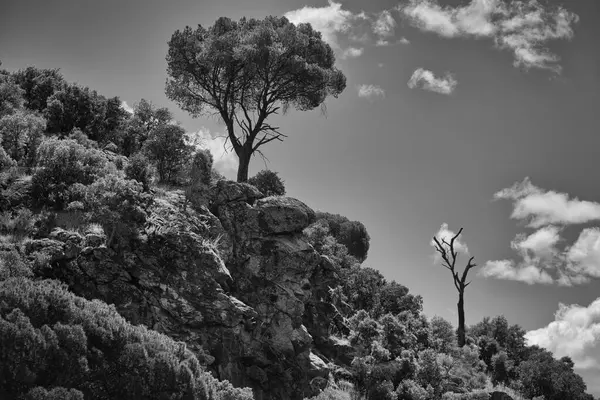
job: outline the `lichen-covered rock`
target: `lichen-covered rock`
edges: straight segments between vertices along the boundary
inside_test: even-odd
[[[220,180],[211,190],[211,204],[212,208],[216,208],[224,204],[241,201],[249,204],[253,204],[257,200],[265,196],[255,187],[246,183],[240,183],[224,180]]]
[[[260,211],[259,225],[266,234],[293,233],[301,232],[305,228],[315,221],[315,212],[302,202],[296,199],[288,197],[275,196],[258,200],[256,204],[256,209]]]

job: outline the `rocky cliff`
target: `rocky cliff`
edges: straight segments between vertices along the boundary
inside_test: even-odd
[[[186,343],[219,379],[227,379],[235,385],[253,387],[256,399],[300,399],[317,393],[324,385],[329,374],[327,360],[317,348],[327,349],[328,333],[332,323],[345,329],[337,310],[326,301],[329,287],[337,278],[335,269],[328,259],[318,254],[302,237],[302,230],[315,220],[315,212],[300,201],[287,197],[264,197],[251,185],[220,181],[191,208],[182,193],[170,192],[157,196],[151,206],[144,210],[145,226],[125,247],[106,246],[106,237],[97,233],[81,234],[60,229],[53,230],[49,237],[30,241],[25,250],[31,260],[41,256],[50,258],[50,267],[37,271],[39,275],[56,278],[66,282],[74,293],[89,298],[97,298],[113,305],[129,322],[145,325]]]

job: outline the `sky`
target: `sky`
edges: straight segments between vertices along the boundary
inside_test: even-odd
[[[128,108],[143,98],[170,109],[186,131],[199,133],[216,157],[216,167],[230,178],[235,177],[236,161],[231,153],[223,153],[223,127],[216,118],[192,118],[165,96],[167,42],[175,31],[190,26],[210,26],[219,16],[263,18],[268,15],[286,15],[293,23],[310,22],[334,49],[338,66],[347,77],[347,89],[336,99],[327,99],[327,111],[289,112],[273,121],[288,136],[283,143],[273,142],[262,148],[269,162],[256,157],[250,164],[251,175],[266,167],[276,171],[285,181],[288,193],[315,209],[335,213],[363,222],[371,236],[371,247],[365,265],[380,270],[387,279],[398,281],[423,297],[427,316],[439,315],[455,323],[457,294],[448,271],[439,266],[431,243],[433,235],[449,236],[464,227],[460,240],[462,265],[473,255],[478,266],[471,271],[473,282],[466,291],[466,324],[474,324],[485,316],[501,315],[528,330],[528,342],[546,347],[558,356],[570,355],[591,392],[600,396],[600,383],[593,383],[600,370],[600,189],[596,183],[600,142],[600,0],[541,1],[459,0],[337,0],[212,0],[49,1],[39,0],[0,0],[0,58],[5,69],[14,70],[32,65],[42,68],[59,68],[67,80],[91,87],[106,96],[118,96]]]

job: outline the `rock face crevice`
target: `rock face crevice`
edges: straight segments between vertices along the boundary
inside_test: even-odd
[[[199,205],[193,210],[182,207],[183,199],[174,194],[156,200],[146,212],[144,229],[128,245],[117,248],[106,247],[104,238],[56,229],[49,237],[30,242],[25,252],[33,259],[42,254],[49,257],[51,267],[38,270],[37,275],[63,280],[78,295],[91,299],[97,298],[114,305],[121,315],[134,324],[142,324],[185,342],[219,379],[227,379],[235,385],[253,387],[256,399],[301,399],[315,394],[324,383],[330,371],[317,348],[327,344],[328,331],[332,323],[344,328],[335,307],[328,306],[328,289],[337,279],[335,268],[326,258],[318,254],[302,236],[302,230],[315,220],[315,213],[301,201],[287,197],[265,197],[251,185],[221,181],[212,188],[206,207]]]

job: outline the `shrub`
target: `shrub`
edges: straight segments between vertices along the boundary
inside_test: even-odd
[[[146,220],[145,208],[149,206],[152,199],[148,194],[144,194],[142,186],[139,182],[124,179],[115,175],[108,175],[85,188],[84,200],[85,208],[88,212],[87,217],[88,222],[101,224],[108,237],[107,245],[111,244],[114,239],[118,239],[124,244],[138,233],[138,228],[144,224]]]
[[[0,252],[0,281],[15,277],[30,277],[33,275],[31,267],[27,263],[15,249],[10,251],[4,251]]]
[[[192,186],[200,184],[210,185],[212,176],[213,157],[209,150],[200,150],[196,152],[193,158],[190,174],[190,182]]]
[[[0,147],[0,171],[4,171],[8,169],[17,165],[16,161],[11,158],[6,152],[3,147]]]
[[[84,400],[84,396],[79,390],[73,389],[68,390],[62,387],[57,387],[50,390],[49,391],[42,387],[36,387],[28,392],[26,396],[25,395],[25,400]]]
[[[110,172],[107,160],[102,152],[94,149],[88,149],[73,140],[61,140],[53,138],[45,141],[39,147],[37,164],[38,168],[32,177],[32,195],[39,205],[48,205],[62,210],[71,201],[78,200],[74,189],[81,190],[74,185],[88,185]]]
[[[18,238],[22,238],[31,234],[34,229],[35,220],[31,211],[31,210],[24,208],[20,208],[12,211],[5,211],[0,214],[0,233],[12,235]]]
[[[152,171],[150,165],[150,160],[142,153],[139,152],[130,157],[128,165],[125,168],[125,176],[129,179],[134,180],[139,182],[143,185],[144,191],[148,191],[152,180]]]
[[[192,150],[191,146],[187,145],[185,138],[185,131],[182,127],[175,125],[161,125],[151,131],[148,140],[144,143],[144,148],[150,160],[154,162],[158,173],[160,182],[162,183],[179,184],[179,177],[190,155]]]
[[[428,400],[431,398],[430,393],[431,392],[420,386],[413,380],[408,379],[401,382],[401,384],[397,386],[396,392],[399,400]]]
[[[262,192],[266,196],[283,196],[286,192],[283,180],[278,176],[277,172],[269,170],[262,170],[252,177],[248,179],[248,183],[254,186]]]
[[[247,389],[235,389],[227,382],[219,382],[202,369],[198,360],[182,343],[141,326],[133,326],[117,313],[116,309],[98,300],[89,301],[68,292],[66,285],[52,280],[32,281],[25,278],[11,278],[0,283],[0,354],[0,389],[11,398],[27,395],[48,396],[63,394],[66,389],[72,399],[79,399],[78,390],[89,400],[158,398],[201,400],[248,400],[253,397]],[[54,397],[28,397],[32,399],[46,399]]]
[[[0,137],[2,141],[2,146],[10,156],[13,159],[23,166],[32,167],[35,161],[37,149],[41,142],[46,124],[45,119],[27,112],[19,111],[13,114],[5,116],[0,119]]]

